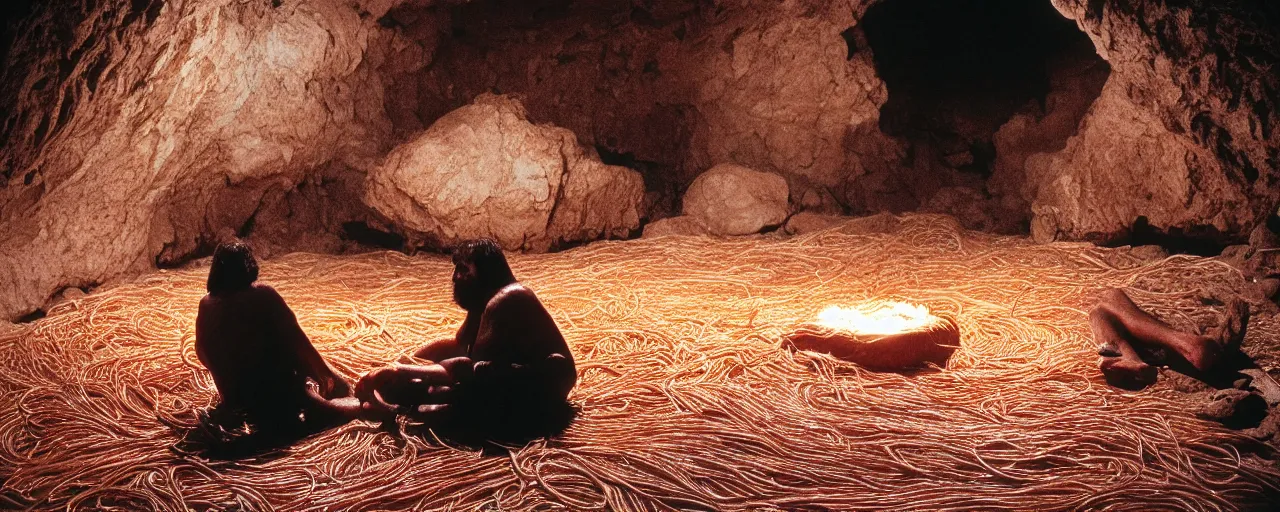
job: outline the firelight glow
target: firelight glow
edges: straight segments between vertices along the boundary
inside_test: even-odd
[[[893,334],[924,329],[940,321],[938,317],[932,315],[926,306],[900,302],[888,302],[845,308],[838,306],[829,306],[818,315],[818,323],[824,327],[847,331],[853,334]]]

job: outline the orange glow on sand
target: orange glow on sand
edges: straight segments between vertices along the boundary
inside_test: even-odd
[[[902,302],[874,302],[852,307],[829,306],[818,315],[818,324],[827,328],[844,331],[856,335],[884,335],[923,330],[942,323],[942,319],[931,314],[926,306]]]

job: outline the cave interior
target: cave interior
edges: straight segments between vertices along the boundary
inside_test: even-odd
[[[16,0],[0,5],[0,368],[0,404],[14,419],[0,424],[0,503],[19,508],[226,509],[406,508],[807,509],[972,507],[1262,509],[1280,497],[1280,384],[1280,215],[1280,3],[1263,1],[985,0]],[[493,240],[545,305],[579,360],[568,429],[513,445],[462,446],[405,425],[375,432],[359,420],[252,456],[189,451],[184,444],[220,395],[195,350],[195,313],[220,244],[245,241],[323,357],[351,382],[389,361],[409,361],[420,340],[450,337],[458,325],[446,277],[452,249],[479,237]],[[954,323],[960,343],[927,369],[899,373],[786,346],[784,333],[830,304],[920,303]],[[1132,356],[1107,348],[1108,316],[1112,289],[1120,289],[1179,342]],[[1123,390],[1108,372],[1141,356],[1146,383]],[[1217,374],[1175,351],[1212,340]],[[964,431],[947,443],[948,416]],[[1131,324],[1114,336],[1143,337]],[[1106,477],[1121,472],[1129,492]]]

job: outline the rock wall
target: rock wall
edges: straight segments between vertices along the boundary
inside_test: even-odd
[[[385,230],[420,237],[437,231],[417,229],[368,194],[369,173],[388,167],[388,156],[404,153],[435,122],[487,92],[520,98],[532,123],[566,127],[582,145],[565,154],[595,169],[630,167],[642,175],[645,201],[630,211],[651,221],[680,213],[679,198],[697,175],[719,164],[738,164],[785,178],[790,212],[855,213],[919,208],[962,215],[972,227],[1005,232],[1032,228],[1037,238],[1115,241],[1141,222],[1160,232],[1234,239],[1273,213],[1278,200],[1277,67],[1276,6],[1243,0],[1206,3],[1048,0],[1086,33],[1112,72],[1068,66],[1042,102],[1030,102],[992,136],[994,176],[951,172],[978,159],[977,153],[884,134],[880,116],[890,94],[859,26],[872,0],[592,0],[137,0],[126,2],[63,0],[49,4],[24,23],[0,73],[0,113],[0,319],[24,316],[67,288],[89,288],[159,266],[175,265],[206,254],[219,239],[234,234],[249,238],[265,256],[296,250],[340,252],[354,247],[345,227],[385,224]],[[510,246],[536,250],[635,230],[594,191],[614,178],[559,183],[587,198],[556,215],[532,206],[545,231]],[[563,173],[563,177],[622,176],[613,172]]]
[[[386,151],[390,126],[383,107],[382,85],[373,56],[390,43],[369,14],[342,0],[273,1],[150,1],[117,6],[88,1],[61,4],[69,10],[45,9],[14,48],[6,74],[9,104],[15,106],[5,122],[4,171],[0,205],[0,317],[15,317],[39,307],[45,299],[64,287],[91,287],[131,272],[180,261],[209,248],[219,234],[244,230],[269,197],[282,198],[317,169],[329,167],[367,168]]]
[[[876,122],[887,91],[875,74],[869,51],[851,56],[841,33],[854,24],[864,2],[726,2],[660,1],[515,4],[479,0],[455,12],[452,37],[447,38],[421,81],[419,119],[431,119],[460,106],[486,91],[520,94],[534,122],[548,122],[571,129],[584,143],[626,158],[628,164],[645,172],[647,188],[674,199],[697,175],[715,165],[730,162],[788,177],[796,200],[814,207],[841,211],[850,201],[863,204],[863,196],[844,190],[856,177],[873,172],[886,173],[903,156],[892,140],[880,137]],[[405,18],[408,31],[422,18]],[[678,205],[668,204],[666,214],[678,212]]]
[[[1276,130],[1280,97],[1280,37],[1274,29],[1280,22],[1280,9],[1273,3],[1238,1],[1188,3],[1163,0],[1150,2],[1054,0],[1054,5],[1091,37],[1098,52],[1114,69],[1100,99],[1087,114],[1079,134],[1060,152],[1040,158],[1028,175],[1029,187],[1047,189],[1035,198],[1033,231],[1038,239],[1092,239],[1102,241],[1126,237],[1140,216],[1157,232],[1208,237],[1220,243],[1242,238],[1274,212],[1280,195],[1280,133]]]

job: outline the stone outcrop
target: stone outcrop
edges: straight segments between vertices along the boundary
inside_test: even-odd
[[[227,0],[180,2],[154,0],[127,4],[89,3],[66,10],[44,9],[19,38],[6,64],[4,104],[12,106],[4,123],[7,142],[0,154],[0,317],[12,318],[36,309],[62,288],[90,286],[158,265],[175,264],[208,250],[220,234],[248,232],[258,211],[272,207],[263,200],[284,197],[318,169],[334,167],[364,169],[385,152],[391,130],[384,108],[383,85],[375,67],[393,39],[353,3],[340,0],[242,2]]]
[[[1221,164],[1207,151],[1187,138],[1168,131],[1155,115],[1133,104],[1120,89],[1117,81],[1108,84],[1083,121],[1080,131],[1061,152],[1033,155],[1027,159],[1027,175],[1033,179],[1038,192],[1033,204],[1032,234],[1037,240],[1080,239],[1105,242],[1126,234],[1140,216],[1152,226],[1189,233],[1204,229],[1217,233],[1237,231],[1254,220],[1244,191],[1230,182]]]
[[[1280,193],[1280,130],[1280,74],[1275,72],[1280,61],[1280,38],[1274,30],[1280,13],[1239,2],[1190,3],[1053,0],[1054,6],[1081,26],[1113,69],[1102,94],[1082,123],[1081,131],[1061,152],[1028,159],[1028,178],[1031,188],[1043,188],[1034,201],[1033,232],[1039,240],[1063,238],[1104,240],[1121,236],[1141,216],[1156,231],[1240,240],[1275,210]]]
[[[786,180],[777,174],[757,171],[735,164],[720,164],[703,173],[691,184],[683,198],[683,214],[696,218],[712,233],[719,235],[742,235],[756,233],[767,227],[780,225],[788,215],[788,188]]]
[[[647,224],[644,228],[642,237],[649,238],[668,236],[688,236],[709,235],[710,231],[697,217],[686,215],[661,219]]]
[[[871,172],[889,175],[903,153],[893,140],[878,136],[877,119],[888,92],[876,75],[869,51],[851,55],[841,32],[854,25],[864,2],[718,2],[713,9],[695,1],[637,2],[615,12],[581,2],[551,13],[530,2],[496,11],[477,1],[458,11],[454,22],[467,33],[442,45],[434,63],[421,80],[419,118],[433,118],[467,103],[477,94],[493,90],[521,94],[534,122],[549,122],[572,130],[585,145],[596,146],[645,171],[649,189],[676,196],[703,170],[726,160],[786,177],[797,198],[808,197],[838,211],[849,201],[864,202],[862,192],[845,194],[845,184]],[[405,17],[410,31],[418,22]],[[540,16],[541,22],[533,25],[526,20]]]
[[[573,133],[563,128],[529,123],[522,103],[508,96],[483,94],[469,105],[444,115],[419,137],[392,150],[382,165],[368,174],[365,201],[388,219],[395,228],[434,246],[448,246],[468,238],[491,237],[508,250],[542,251],[565,243],[593,240],[603,236],[620,237],[639,227],[639,206],[645,192],[640,174],[622,167],[605,165],[580,147]]]

